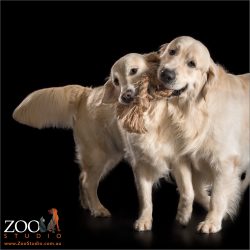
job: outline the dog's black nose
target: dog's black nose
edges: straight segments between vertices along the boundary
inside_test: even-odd
[[[160,75],[160,80],[164,83],[170,84],[171,83],[175,80],[176,76],[175,72],[174,70],[170,70],[170,69],[165,68],[161,70]]]
[[[123,102],[128,104],[134,100],[134,94],[132,90],[130,89],[129,89],[124,93],[122,94],[121,98]]]

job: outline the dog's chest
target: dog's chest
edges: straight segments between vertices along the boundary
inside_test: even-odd
[[[169,137],[171,133],[168,127],[168,123],[164,120],[166,120],[167,105],[165,100],[154,104],[144,116],[145,125],[147,132],[143,134],[126,133],[127,146],[128,144],[127,151],[131,162],[132,161],[136,166],[136,163],[145,163],[149,168],[149,166],[159,173],[163,173],[168,171],[168,166],[169,158],[174,157],[174,148]]]
[[[154,130],[149,131],[145,134],[140,135],[136,134],[127,133],[127,137],[130,148],[129,157],[134,163],[133,165],[145,163],[145,165],[154,169],[161,174],[165,173],[169,170],[168,161],[169,163],[169,158],[173,157],[174,154],[172,145],[170,143],[166,143],[166,141],[159,137],[158,131],[154,129]]]

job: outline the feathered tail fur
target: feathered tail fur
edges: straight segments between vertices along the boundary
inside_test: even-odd
[[[68,128],[72,128],[73,124],[74,117],[77,111],[77,108],[84,93],[90,91],[90,88],[83,87],[78,85],[69,85],[62,87],[56,87],[41,89],[36,91],[29,94],[13,112],[13,118],[20,123],[33,127],[40,129],[47,127]]]

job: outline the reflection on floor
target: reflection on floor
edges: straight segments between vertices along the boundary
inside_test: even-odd
[[[121,199],[110,201],[105,190],[108,184],[104,183],[100,188],[104,191],[99,194],[103,203],[109,208],[112,214],[112,218],[95,218],[90,216],[89,212],[80,208],[70,212],[70,218],[65,217],[65,244],[72,248],[167,248],[238,248],[249,248],[249,191],[246,193],[242,203],[239,215],[234,222],[226,221],[223,224],[223,230],[216,234],[209,235],[201,234],[196,232],[196,227],[206,214],[204,210],[197,205],[194,205],[194,210],[192,218],[188,226],[184,228],[175,221],[175,214],[178,200],[178,196],[174,186],[165,183],[161,184],[161,188],[154,192],[154,217],[153,228],[151,232],[137,232],[133,230],[133,223],[137,215],[138,204],[135,197],[130,197],[126,196]]]

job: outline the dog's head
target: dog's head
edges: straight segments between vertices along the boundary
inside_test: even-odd
[[[146,129],[144,123],[143,113],[149,108],[150,95],[148,93],[149,81],[154,77],[156,80],[157,70],[159,63],[159,55],[155,52],[143,55],[134,53],[128,54],[121,58],[113,65],[109,79],[104,86],[104,94],[101,102],[106,104],[111,103],[116,103],[116,114],[118,118],[122,122],[123,126],[127,131],[137,133],[145,133]]]
[[[131,53],[124,56],[114,63],[111,69],[111,73],[109,78],[105,84],[104,97],[103,95],[102,103],[113,103],[118,102],[124,105],[127,105],[133,102],[135,98],[139,95],[139,88],[138,84],[143,74],[148,73],[150,70],[152,73],[152,68],[156,68],[156,64],[158,67],[159,59],[159,55],[155,52],[150,53],[142,55],[143,54]]]
[[[207,84],[213,81],[216,75],[215,65],[211,58],[208,50],[202,43],[196,40],[191,37],[183,36],[177,38],[172,41],[166,46],[164,51],[160,54],[160,65],[157,74],[163,88],[169,89],[173,90],[172,96],[177,96],[184,99],[197,98],[202,92],[205,96]]]

